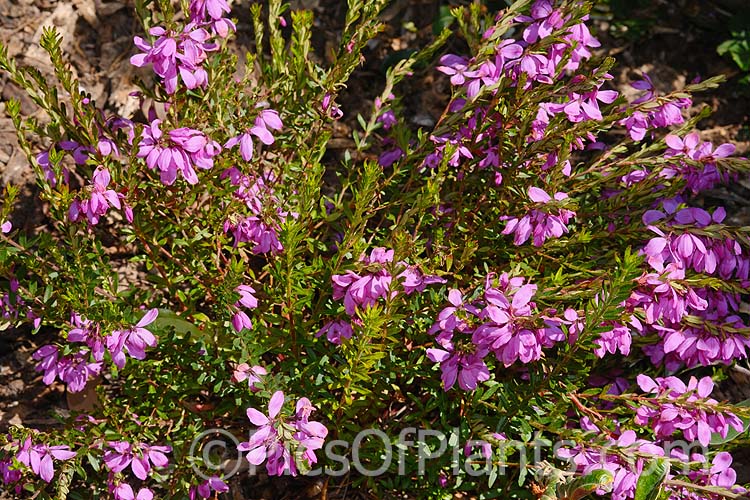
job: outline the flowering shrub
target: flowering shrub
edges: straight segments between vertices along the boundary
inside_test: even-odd
[[[4,488],[23,496],[133,499],[218,497],[258,473],[321,476],[326,490],[353,485],[381,496],[406,492],[421,498],[451,498],[454,491],[469,491],[482,498],[657,498],[737,498],[746,490],[737,483],[730,452],[746,425],[747,409],[711,398],[724,366],[747,358],[750,245],[746,229],[728,225],[724,207],[701,207],[700,193],[746,174],[750,166],[730,145],[703,143],[693,126],[705,113],[692,114],[691,93],[717,85],[715,78],[660,96],[646,74],[632,85],[644,93],[630,103],[611,87],[613,60],[597,56],[598,42],[587,26],[587,7],[578,1],[522,0],[489,18],[475,5],[451,11],[469,52],[437,54],[453,33],[446,29],[431,45],[390,67],[370,117],[360,117],[353,148],[338,163],[325,156],[333,122],[348,113],[335,102],[379,27],[378,14],[387,2],[350,0],[340,45],[329,66],[321,66],[311,52],[312,14],[271,0],[265,8],[251,6],[255,43],[241,71],[228,42],[237,28],[226,0],[191,0],[179,16],[169,1],[138,1],[136,7],[147,35],[135,37],[132,65],[152,69],[156,80],[136,95],[154,104],[140,116],[118,117],[96,107],[71,77],[54,30],[41,37],[58,79],[52,83],[33,68],[19,67],[0,46],[0,67],[48,114],[46,123],[22,117],[16,100],[6,104],[37,180],[50,231],[29,234],[13,226],[17,187],[7,186],[1,211],[0,270],[6,284],[0,307],[4,324],[57,335],[31,357],[45,383],[97,394],[94,409],[75,410],[51,431],[14,427],[0,439],[0,470]],[[452,91],[434,128],[417,128],[404,118],[397,85],[420,67],[444,76]],[[235,440],[217,457],[200,437],[221,432]]]

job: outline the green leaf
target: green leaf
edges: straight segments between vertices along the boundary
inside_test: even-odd
[[[177,333],[190,333],[198,335],[202,335],[202,333],[195,325],[172,311],[165,309],[159,309],[159,313],[157,317],[153,322],[155,329],[163,330],[170,326],[174,328]]]
[[[434,21],[432,27],[434,36],[440,35],[443,31],[445,29],[451,26],[455,20],[455,17],[452,15],[450,6],[443,5],[439,7],[438,14]]]
[[[605,486],[613,481],[614,478],[610,472],[606,470],[596,470],[585,476],[580,477],[560,487],[558,498],[569,500],[578,500],[592,493],[601,486]]]
[[[667,459],[659,457],[645,464],[644,469],[639,478],[636,487],[634,500],[655,500],[658,498],[662,484],[668,475],[670,468],[670,464]]]

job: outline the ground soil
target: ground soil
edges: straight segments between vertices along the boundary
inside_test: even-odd
[[[596,10],[594,24],[603,43],[602,53],[612,54],[619,60],[613,84],[622,92],[630,92],[627,83],[647,71],[663,93],[681,87],[695,78],[725,74],[729,83],[696,99],[696,103],[709,105],[715,113],[699,124],[703,139],[718,142],[733,142],[744,155],[750,150],[750,85],[739,84],[740,72],[731,62],[716,55],[716,46],[728,36],[727,14],[732,12],[731,0],[661,0],[628,15],[640,22],[625,30],[621,19],[613,18],[605,6]],[[133,36],[142,34],[140,25],[134,16],[133,0],[0,0],[0,41],[20,64],[34,65],[46,75],[53,74],[45,53],[37,46],[44,26],[55,26],[63,37],[63,48],[80,83],[99,106],[128,117],[138,110],[138,101],[127,94],[137,89],[134,79],[150,77],[129,65]],[[346,117],[337,127],[330,147],[334,155],[353,145],[351,135],[357,113],[367,115],[384,82],[383,64],[388,53],[420,47],[429,41],[438,10],[448,0],[396,0],[384,13],[385,31],[368,46],[363,64],[339,99]],[[59,383],[46,387],[30,361],[31,354],[45,342],[44,333],[33,337],[25,330],[0,331],[0,433],[16,423],[41,429],[55,424],[54,414],[64,414],[72,403]],[[17,142],[15,130],[4,112],[5,100],[19,98],[24,115],[38,114],[31,100],[0,73],[0,181],[22,186],[24,195],[14,217],[14,226],[32,230],[44,230],[44,210],[34,202],[33,174]],[[423,71],[405,83],[406,106],[414,123],[429,124],[438,119],[449,85],[433,71]],[[317,17],[314,41],[322,64],[340,36],[346,2],[335,0],[292,0],[293,8],[313,9]],[[750,221],[750,184],[744,179],[729,188],[708,195],[706,203],[720,198],[735,215],[735,222],[746,224]],[[316,498],[320,486],[313,481],[290,488],[287,484],[257,485],[245,498]],[[733,369],[717,395],[721,399],[742,400],[750,398],[750,369]],[[233,15],[240,17],[238,44],[248,43],[250,30],[247,0],[235,0]],[[739,455],[736,468],[750,482],[750,459]],[[348,491],[329,491],[328,498],[359,498],[358,494]]]

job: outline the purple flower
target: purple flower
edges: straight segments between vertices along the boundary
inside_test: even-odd
[[[65,151],[72,152],[73,159],[77,165],[85,165],[90,155],[93,151],[91,147],[82,145],[75,141],[71,140],[65,140],[58,143],[59,147]]]
[[[33,359],[39,361],[39,363],[35,369],[37,371],[44,371],[43,382],[47,385],[51,384],[59,374],[59,352],[57,347],[53,345],[45,345],[38,349],[32,356]]]
[[[282,391],[277,391],[271,397],[267,416],[254,408],[247,408],[248,419],[255,425],[259,427],[249,441],[238,444],[238,450],[248,452],[246,458],[252,465],[260,465],[265,461],[269,475],[280,475],[288,470],[292,475],[297,475],[297,465],[295,461],[295,455],[310,465],[318,461],[313,451],[321,448],[328,431],[323,425],[318,422],[309,421],[309,415],[315,409],[307,398],[301,398],[296,405],[296,413],[295,418],[287,421],[279,415],[284,402],[284,395]],[[295,448],[294,456],[289,448]]]
[[[462,390],[469,391],[476,389],[478,383],[486,381],[490,378],[489,370],[483,360],[489,351],[485,348],[476,346],[468,342],[455,349],[453,342],[446,342],[443,349],[431,348],[427,350],[427,357],[434,362],[439,362],[442,374],[441,379],[443,383],[444,390],[448,391],[458,381],[459,386]]]
[[[206,499],[211,498],[211,492],[222,493],[229,492],[229,487],[225,482],[216,476],[212,476],[197,486],[190,488],[189,496],[190,500],[194,500],[199,497]]]
[[[119,483],[112,491],[115,500],[152,500],[154,496],[152,491],[147,488],[141,488],[136,494],[131,486],[126,483]]]
[[[229,219],[224,223],[224,232],[232,232],[234,239],[234,245],[236,246],[240,243],[246,242],[255,243],[252,250],[254,254],[279,253],[283,250],[283,246],[279,240],[278,235],[280,228],[279,224],[275,221],[265,221],[257,216],[249,216],[239,219],[235,218]]]
[[[253,154],[253,145],[252,136],[257,137],[263,144],[268,145],[273,144],[275,140],[269,129],[278,131],[282,129],[283,124],[277,112],[273,110],[267,109],[261,111],[255,120],[254,126],[249,128],[244,132],[238,136],[231,138],[225,143],[224,148],[231,148],[239,144],[242,158],[246,161],[251,161]]]
[[[67,338],[68,342],[78,342],[85,343],[91,350],[91,354],[95,361],[102,361],[104,357],[105,343],[105,339],[101,333],[99,324],[86,319],[74,312],[71,315],[71,323],[76,327],[69,331]]]
[[[350,322],[342,320],[338,320],[334,321],[330,321],[323,326],[314,336],[319,337],[325,334],[327,339],[333,344],[340,345],[343,339],[350,339],[353,334],[352,324]]]
[[[574,123],[590,120],[601,121],[603,118],[597,102],[601,102],[607,104],[614,102],[618,95],[617,91],[596,89],[584,94],[573,93],[568,96],[570,102],[559,104],[547,104],[547,110],[553,113],[564,112],[569,120]]]
[[[321,108],[324,114],[329,117],[337,120],[343,117],[343,112],[336,104],[334,100],[335,98],[330,93],[326,93],[323,98],[321,104]]]
[[[410,295],[415,292],[420,293],[425,290],[426,286],[433,284],[441,284],[446,283],[446,280],[435,275],[426,275],[416,266],[407,266],[406,269],[397,277],[403,280],[401,283],[406,295]]]
[[[695,485],[719,487],[732,491],[735,495],[741,495],[748,492],[745,488],[735,485],[737,477],[736,472],[731,466],[733,460],[731,455],[727,452],[718,452],[710,462],[704,455],[695,452],[689,456],[677,448],[673,448],[670,453],[671,457],[685,463],[692,461],[704,464],[702,468],[688,472],[687,477],[690,483]],[[674,485],[669,488],[672,492],[671,500],[675,498],[694,500],[704,500],[709,497],[690,488]],[[710,499],[719,498],[719,495],[710,495]]]
[[[254,408],[248,408],[246,412],[250,422],[259,427],[248,442],[240,443],[238,450],[248,452],[246,457],[249,462],[254,465],[259,465],[265,461],[270,454],[280,452],[277,446],[279,443],[277,432],[274,426],[276,417],[279,415],[284,401],[284,395],[282,391],[276,391],[272,396],[269,403],[268,416],[259,411]]]
[[[356,310],[371,307],[380,299],[397,296],[398,290],[392,290],[393,276],[388,268],[404,269],[396,275],[396,279],[403,279],[403,285],[404,293],[409,295],[415,292],[421,292],[428,284],[445,283],[443,279],[436,276],[424,275],[418,267],[409,265],[403,261],[397,262],[395,266],[391,266],[394,258],[394,250],[376,246],[371,252],[370,256],[362,254],[359,260],[362,265],[367,267],[367,272],[357,273],[351,270],[332,277],[333,296],[334,300],[343,300],[346,313],[351,316],[355,316]]]
[[[381,264],[381,268],[376,271],[367,273],[362,276],[349,270],[344,275],[334,275],[332,279],[334,300],[344,299],[345,310],[348,315],[354,316],[357,308],[367,308],[375,304],[378,299],[386,297],[390,292],[392,276],[382,264],[391,262],[393,258],[393,250],[387,251],[383,248],[374,248],[370,258],[363,256],[359,260],[366,264]]]
[[[699,380],[692,376],[686,386],[678,377],[655,378],[655,380],[641,373],[637,378],[638,385],[644,392],[655,394],[650,404],[637,407],[635,422],[641,425],[650,425],[658,438],[669,439],[677,431],[681,431],[686,440],[697,440],[704,446],[709,446],[712,432],[719,433],[722,437],[726,437],[730,426],[741,433],[744,429],[742,421],[731,412],[719,412],[710,408],[718,403],[709,397],[713,389],[713,382],[709,376]]]
[[[114,473],[121,472],[129,466],[135,476],[142,480],[147,478],[152,466],[157,467],[166,467],[169,461],[165,454],[172,451],[171,446],[149,445],[145,443],[141,443],[134,445],[125,441],[111,441],[107,443],[109,448],[104,455],[104,461],[107,468]]]
[[[448,302],[452,305],[442,309],[438,316],[437,320],[427,333],[433,334],[438,333],[436,339],[440,344],[450,341],[456,331],[467,333],[470,331],[469,322],[479,317],[480,313],[479,309],[470,303],[465,302],[460,290],[455,289],[451,289],[448,294]]]
[[[245,328],[252,329],[252,323],[246,313],[239,308],[243,307],[249,309],[257,308],[258,304],[257,300],[254,295],[255,291],[253,288],[248,285],[240,285],[234,290],[240,294],[240,298],[234,305],[235,311],[232,317],[232,324],[235,331],[239,333]]]
[[[502,216],[501,220],[506,220],[506,226],[501,234],[514,234],[514,244],[521,245],[533,236],[532,241],[534,246],[542,246],[546,240],[552,237],[558,238],[568,231],[567,224],[575,215],[574,211],[562,208],[557,209],[557,214],[549,213],[546,206],[544,210],[535,208],[520,218],[507,216]],[[551,204],[552,199],[546,192],[539,188],[531,187],[528,192],[529,198],[534,202],[543,206]],[[559,192],[554,195],[554,200],[559,202],[569,197],[565,193]]]
[[[399,160],[405,156],[405,152],[399,147],[395,147],[393,148],[384,150],[378,157],[378,163],[381,167],[386,168],[390,167]]]
[[[611,330],[601,332],[598,338],[593,341],[597,347],[593,350],[597,357],[602,358],[608,353],[615,354],[618,350],[622,355],[627,356],[630,352],[632,340],[632,336],[630,330],[627,326],[620,324],[615,324]]]
[[[605,470],[611,473],[613,477],[613,481],[607,485],[597,488],[596,492],[599,496],[610,492],[612,500],[626,500],[634,497],[636,484],[640,475],[643,471],[646,459],[643,454],[663,456],[663,450],[649,441],[638,439],[634,431],[626,430],[616,439],[610,438],[605,446],[601,448],[583,445],[577,445],[572,448],[565,448],[558,450],[557,455],[561,458],[569,459],[583,476],[597,470]],[[611,448],[618,448],[621,453],[613,453]],[[633,461],[623,458],[633,456]],[[635,452],[640,452],[636,456]]]
[[[83,390],[88,380],[98,375],[102,367],[102,362],[89,362],[90,351],[86,348],[67,356],[60,357],[57,346],[45,345],[33,354],[32,358],[40,362],[34,370],[44,372],[43,382],[49,386],[57,378],[66,383],[71,392],[79,392]]]
[[[0,479],[4,484],[9,485],[16,482],[21,479],[23,473],[19,470],[12,468],[13,464],[13,460],[9,458],[0,459]]]
[[[61,359],[58,367],[60,380],[68,384],[68,388],[70,392],[79,392],[83,390],[89,380],[99,375],[102,368],[102,362],[93,362],[89,361],[90,353],[87,349],[83,349],[78,352]]]
[[[217,20],[223,17],[224,13],[230,13],[230,8],[226,0],[191,0],[189,8],[192,21],[199,22],[204,22],[207,16],[214,20]]]
[[[637,90],[645,91],[646,93],[642,96],[632,102],[631,104],[635,105],[652,100],[655,94],[655,88],[651,79],[647,73],[643,73],[643,80],[639,80],[631,83],[631,87]]]
[[[267,370],[259,365],[251,366],[246,363],[241,363],[234,370],[231,380],[236,383],[246,380],[248,381],[248,385],[251,391],[255,392],[260,389],[254,384],[261,382],[263,376],[267,375]]]
[[[644,138],[649,127],[649,122],[646,115],[636,110],[629,116],[618,123],[625,126],[631,138],[635,141],[639,141]]]
[[[69,219],[73,222],[78,221],[84,214],[91,225],[96,225],[101,217],[105,215],[111,206],[119,210],[122,206],[120,201],[125,196],[108,188],[111,178],[109,171],[106,167],[100,166],[94,171],[91,184],[87,191],[90,198],[79,200],[78,198],[73,201],[69,209]]]
[[[155,118],[148,126],[144,127],[137,157],[144,158],[148,167],[153,170],[159,170],[161,182],[167,185],[172,185],[175,181],[179,172],[191,184],[198,184],[198,178],[194,168],[209,169],[213,167],[213,157],[219,153],[221,148],[216,142],[211,140],[200,131],[184,127],[172,130],[164,137],[160,128],[161,120]]]
[[[223,17],[224,13],[230,13],[230,8],[226,0],[191,0],[189,8],[191,24],[208,24],[211,28],[213,32],[223,38],[227,37],[229,31],[236,31],[236,25],[229,19]]]
[[[16,459],[24,465],[31,468],[32,472],[42,478],[45,482],[49,483],[54,476],[54,468],[53,459],[60,460],[68,460],[76,456],[75,452],[70,451],[69,447],[65,445],[59,445],[51,446],[44,444],[39,444],[33,445],[30,437],[26,439],[16,455]]]
[[[125,330],[116,330],[106,337],[106,345],[112,356],[114,364],[120,369],[124,367],[126,362],[126,358],[124,350],[132,357],[139,360],[146,359],[145,348],[156,346],[157,342],[156,337],[148,330],[144,327],[152,323],[158,317],[158,309],[154,308],[146,313],[133,328]]]
[[[451,54],[446,54],[440,58],[440,65],[436,67],[437,70],[451,77],[450,80],[451,84],[455,86],[463,85],[466,81],[465,77],[465,73],[469,71],[469,61],[464,57]]]
[[[149,34],[157,38],[152,45],[140,37],[134,37],[134,42],[137,48],[143,52],[131,57],[130,61],[134,66],[141,67],[151,64],[155,73],[164,80],[165,90],[172,95],[176,90],[179,76],[189,90],[207,85],[207,73],[201,66],[207,57],[207,53],[218,49],[217,45],[208,41],[211,35],[204,29],[197,27],[195,23],[190,23],[179,33],[168,31],[161,27],[153,27],[149,30]]]

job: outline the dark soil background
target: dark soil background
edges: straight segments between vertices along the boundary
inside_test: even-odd
[[[596,5],[592,25],[602,44],[601,53],[615,56],[619,62],[614,72],[616,88],[625,93],[633,92],[627,84],[647,71],[661,92],[679,89],[695,78],[726,74],[729,81],[717,90],[696,97],[696,105],[708,104],[715,113],[699,124],[703,140],[734,143],[742,156],[750,150],[750,85],[738,83],[743,74],[730,60],[717,55],[716,47],[730,36],[728,25],[747,9],[747,0],[607,0]],[[133,36],[142,35],[140,24],[134,17],[133,0],[0,0],[0,41],[21,64],[33,65],[49,76],[53,73],[45,53],[38,44],[44,26],[55,26],[64,37],[63,48],[82,87],[101,108],[129,117],[139,110],[138,100],[127,95],[136,89],[134,77],[150,78],[149,71],[131,67],[129,57],[134,53]],[[358,113],[367,116],[375,96],[381,94],[386,57],[394,52],[422,47],[430,41],[439,10],[448,0],[396,0],[381,14],[386,29],[368,45],[362,66],[354,75],[347,90],[338,99],[346,118],[337,123],[330,146],[332,160],[354,144],[350,136]],[[87,403],[69,400],[61,383],[45,386],[30,357],[46,340],[43,333],[33,337],[23,330],[0,331],[0,433],[12,425],[21,424],[42,429],[56,424],[55,415]],[[5,100],[19,98],[24,115],[39,114],[29,98],[0,73],[0,181],[24,186],[13,224],[32,232],[44,230],[44,209],[34,202],[33,172],[18,145],[13,125],[4,112]],[[449,91],[448,81],[431,68],[416,74],[398,89],[414,124],[429,125],[437,120]],[[313,40],[322,65],[339,41],[347,2],[340,0],[291,0],[292,9],[310,9],[317,15]],[[733,223],[750,224],[750,182],[746,179],[706,196],[705,203],[720,201],[734,217]],[[244,487],[244,498],[323,498],[316,483],[273,486],[255,483],[252,494]],[[747,365],[727,369],[729,376],[714,397],[736,401],[750,399],[750,370]],[[237,44],[238,51],[252,39],[247,0],[232,0],[232,15],[239,18]],[[742,482],[750,482],[750,460],[746,454],[738,453],[734,464]],[[328,489],[328,498],[367,498],[353,491]],[[503,2],[489,1],[490,7],[500,7]],[[447,49],[461,50],[460,41]]]

